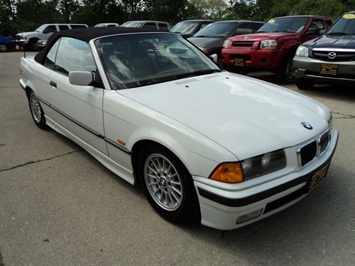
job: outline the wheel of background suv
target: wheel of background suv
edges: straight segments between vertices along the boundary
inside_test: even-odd
[[[38,45],[37,43],[38,39],[31,39],[28,44],[30,50],[34,51],[38,51],[39,49],[38,50]]]
[[[181,224],[191,222],[201,215],[200,214],[196,192],[192,180],[191,176],[186,168],[178,158],[167,149],[157,144],[152,144],[145,147],[140,154],[139,159],[139,170],[138,172],[141,184],[145,192],[147,199],[151,205],[162,217],[171,222],[177,224]]]
[[[38,99],[33,91],[30,91],[28,95],[29,107],[30,107],[31,115],[36,125],[41,129],[45,129],[47,128],[46,121],[45,119],[43,110]]]
[[[292,66],[293,54],[289,54],[284,60],[280,67],[277,71],[276,74],[277,78],[280,82],[285,84],[289,84],[294,82],[294,76],[292,70]]]
[[[2,43],[0,43],[0,52],[4,52],[8,51],[8,48],[6,44]]]
[[[295,82],[296,86],[301,90],[309,90],[313,88],[314,87],[314,83],[313,83],[306,79],[296,79]]]

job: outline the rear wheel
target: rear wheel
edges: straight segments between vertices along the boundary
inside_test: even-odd
[[[296,86],[301,90],[309,90],[313,88],[315,84],[310,81],[306,79],[296,79],[295,82]]]
[[[38,99],[36,95],[33,91],[30,91],[28,95],[29,105],[31,113],[31,115],[36,125],[41,129],[46,129],[47,127],[46,121],[45,119],[43,110]]]
[[[141,179],[141,183],[145,192],[147,199],[153,208],[164,218],[172,223],[181,224],[190,222],[199,216],[200,212],[199,212],[197,196],[193,185],[192,178],[187,169],[178,158],[167,149],[157,144],[153,144],[145,147],[139,157],[139,175]]]

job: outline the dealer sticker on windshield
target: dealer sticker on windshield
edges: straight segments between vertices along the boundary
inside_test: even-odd
[[[320,72],[321,74],[330,75],[337,75],[338,67],[337,65],[329,64],[323,64],[322,63]]]

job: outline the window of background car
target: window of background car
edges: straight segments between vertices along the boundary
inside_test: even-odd
[[[57,32],[57,30],[55,25],[50,25],[52,26],[49,26],[44,30],[43,31],[44,34],[50,33]]]
[[[231,35],[235,35],[248,34],[253,32],[252,28],[250,24],[251,23],[243,23],[234,31],[236,32]]]
[[[227,22],[216,22],[206,26],[206,27],[199,31],[197,32],[199,33],[194,36],[196,37],[226,37],[233,31],[236,26],[237,23]]]
[[[64,30],[68,30],[69,28],[69,26],[67,25],[58,25],[59,27],[59,29],[60,31]]]
[[[355,34],[355,14],[345,14],[332,25],[332,26],[327,33],[328,34],[335,34],[339,33],[350,34],[352,35]]]
[[[292,18],[289,17],[285,18],[279,18],[271,19],[258,30],[258,32],[292,32],[294,33],[302,31],[303,28],[306,24],[308,20],[308,17],[296,17]]]
[[[163,23],[158,23],[159,28],[160,30],[169,31],[169,28],[167,24]]]
[[[70,71],[76,71],[80,70],[93,72],[96,71],[96,66],[89,46],[86,42],[72,38],[66,37],[61,37],[57,51],[55,63],[55,70],[63,73],[68,75]],[[51,50],[48,56],[52,52],[53,46]]]

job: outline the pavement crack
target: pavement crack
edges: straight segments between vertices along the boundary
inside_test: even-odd
[[[333,116],[334,114],[333,118],[336,119],[355,119],[355,115],[345,114],[338,112],[334,112],[333,110]]]
[[[44,159],[34,160],[36,161],[31,161],[14,166],[9,168],[1,169],[0,168],[0,173],[5,171],[9,171],[14,169],[29,165],[51,160],[62,157],[78,152],[83,150],[84,149],[79,149],[63,154],[62,154],[48,158]]]

